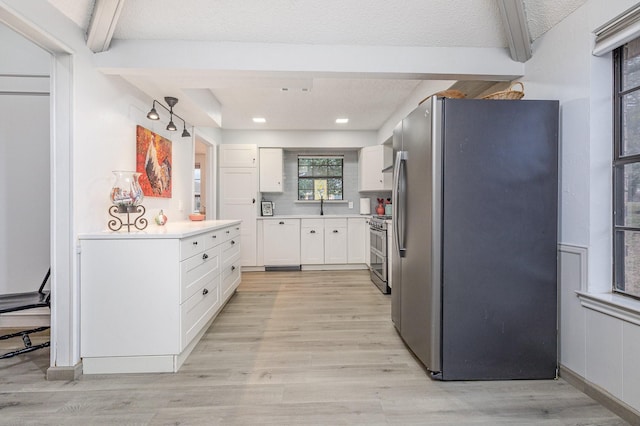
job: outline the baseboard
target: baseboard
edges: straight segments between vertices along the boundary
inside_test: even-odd
[[[263,266],[242,266],[241,269],[242,272],[263,272],[265,271],[265,267]]]
[[[16,328],[33,327],[50,326],[50,310],[45,307],[41,308],[37,308],[21,311],[7,313],[0,315],[0,328]]]
[[[621,401],[602,388],[590,382],[578,374],[567,368],[561,365],[560,368],[560,377],[577,389],[584,393],[623,419],[631,424],[636,425],[640,424],[640,412],[627,404]]]
[[[66,367],[58,366],[52,366],[47,369],[46,376],[47,381],[57,381],[61,380],[66,381],[73,381],[78,379],[83,373],[83,369],[82,362],[80,362],[74,366],[64,366]]]
[[[325,264],[321,265],[301,265],[302,271],[325,271],[348,270],[368,270],[369,268],[364,264]]]

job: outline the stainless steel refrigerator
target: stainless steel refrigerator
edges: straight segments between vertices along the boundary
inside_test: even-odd
[[[557,286],[558,102],[537,100],[490,100],[446,99],[431,97],[408,116],[394,130],[393,249],[392,319],[403,340],[435,379],[450,380],[536,379],[557,377]]]

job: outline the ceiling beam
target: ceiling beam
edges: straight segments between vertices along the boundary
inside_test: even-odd
[[[523,63],[532,57],[531,40],[523,0],[498,0],[497,2],[500,10],[506,37],[508,42],[512,60]]]
[[[109,47],[118,20],[125,0],[96,0],[87,32],[87,45],[94,53],[106,51]]]

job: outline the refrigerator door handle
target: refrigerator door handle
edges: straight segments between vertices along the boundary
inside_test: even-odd
[[[404,178],[405,180],[404,166],[407,159],[407,151],[398,151],[396,155],[394,170],[394,183],[392,204],[393,206],[394,230],[393,232],[399,257],[405,257],[406,252],[406,248],[404,245],[404,216],[406,213],[406,194],[400,194],[401,189],[404,189],[405,185]],[[402,206],[399,204],[402,199]]]

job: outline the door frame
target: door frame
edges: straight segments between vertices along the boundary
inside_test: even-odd
[[[78,263],[74,247],[73,180],[73,79],[74,51],[67,45],[50,34],[0,0],[0,21],[13,30],[51,54],[50,97],[50,167],[51,203],[50,220],[51,284],[51,331],[50,366],[47,372],[47,379],[75,379],[81,374],[79,340],[79,286],[77,269]]]

